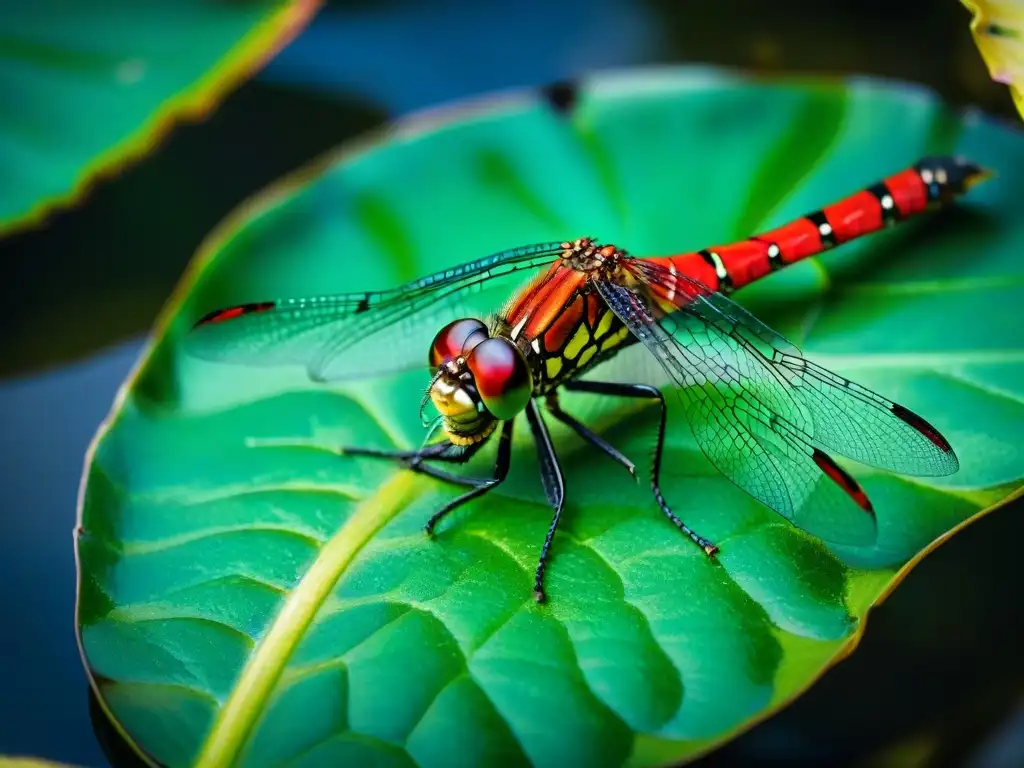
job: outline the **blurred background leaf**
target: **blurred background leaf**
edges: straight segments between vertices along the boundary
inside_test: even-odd
[[[88,0],[33,0],[0,3],[0,179],[0,234],[40,221],[54,206],[67,204],[84,192],[97,176],[114,174],[124,164],[146,153],[168,132],[176,120],[199,118],[209,112],[223,95],[254,72],[309,21],[321,0],[249,0],[227,3],[216,0]]]
[[[1024,0],[960,0],[972,12],[971,31],[993,79],[1009,87],[1020,115],[1024,118]]]
[[[0,337],[0,375],[43,368],[125,340],[147,329],[198,243],[221,218],[248,194],[344,139],[381,123],[384,112],[358,100],[327,102],[306,94],[253,80],[232,93],[212,116],[201,124],[180,126],[162,145],[115,180],[98,186],[89,196],[88,205],[56,213],[45,228],[17,233],[0,240],[0,260],[8,277],[2,285],[4,333]]]

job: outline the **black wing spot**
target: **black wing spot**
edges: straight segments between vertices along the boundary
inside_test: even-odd
[[[812,455],[813,460],[828,478],[838,485],[852,500],[866,512],[874,516],[873,505],[857,481],[843,469],[827,454],[814,447]]]
[[[274,308],[277,304],[274,302],[254,302],[215,310],[208,313],[199,319],[193,327],[197,327],[208,324],[226,321],[243,315],[267,311]]]
[[[369,300],[369,296],[364,296],[360,301],[357,306],[355,310],[354,314],[359,314],[368,311],[370,307]]]
[[[568,116],[574,109],[578,99],[579,89],[578,84],[572,81],[560,81],[543,87],[541,93],[545,100],[554,111],[562,116]]]
[[[920,433],[944,453],[952,453],[952,448],[949,443],[936,428],[919,415],[901,405],[894,403],[891,408],[892,412],[899,418]]]

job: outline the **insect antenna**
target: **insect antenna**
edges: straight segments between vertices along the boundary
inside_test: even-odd
[[[443,366],[438,369],[425,389],[420,402],[419,410],[419,414],[422,426],[426,427],[430,426],[432,431],[436,429],[436,425],[440,423],[441,416],[439,415],[429,420],[425,415],[425,410],[430,400],[430,392],[434,385],[444,373]]]

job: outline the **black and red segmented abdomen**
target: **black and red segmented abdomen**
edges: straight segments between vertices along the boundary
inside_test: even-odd
[[[669,257],[654,258],[650,260],[668,265],[718,291],[728,293],[785,266],[818,254],[828,249],[953,200],[989,174],[975,164],[954,157],[936,157],[926,159],[871,186],[797,220],[742,241]]]

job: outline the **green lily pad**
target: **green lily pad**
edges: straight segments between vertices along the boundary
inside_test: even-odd
[[[1015,318],[1024,296],[1024,223],[1017,214],[1024,189],[1024,136],[976,116],[955,116],[925,92],[871,81],[754,81],[703,69],[600,76],[581,85],[568,111],[530,94],[414,120],[379,143],[347,151],[287,180],[231,218],[211,237],[165,312],[153,344],[121,393],[88,458],[81,506],[79,630],[84,656],[102,704],[138,748],[167,765],[381,764],[386,765],[663,765],[700,755],[788,702],[855,646],[867,613],[938,538],[1014,493],[1024,473],[1018,438],[1024,412],[1024,331]],[[517,433],[511,477],[499,492],[457,514],[429,541],[420,527],[453,490],[382,463],[337,455],[338,445],[414,446],[423,438],[416,412],[426,373],[330,386],[312,384],[301,370],[223,366],[186,357],[179,346],[190,323],[213,307],[249,301],[385,287],[518,244],[594,235],[643,255],[677,252],[735,239],[815,209],[928,154],[961,153],[1001,173],[953,210],[921,218],[789,268],[737,295],[764,319],[802,345],[810,357],[906,405],[936,424],[957,449],[962,470],[947,479],[906,478],[851,465],[876,505],[880,537],[873,548],[828,549],[737,489],[707,464],[683,423],[674,420],[666,456],[665,494],[687,521],[722,547],[717,566],[665,522],[645,489],[563,429],[552,430],[566,473],[568,504],[547,580],[550,603],[532,602],[531,573],[549,518],[527,434]],[[650,454],[654,412],[576,396],[562,401],[640,463]]]
[[[91,0],[87,3],[71,3],[60,0],[0,3],[0,176],[5,180],[0,193],[0,234],[40,221],[52,208],[72,202],[98,176],[108,174],[149,150],[166,134],[176,120],[198,118],[208,113],[224,94],[248,76],[301,29],[319,6],[321,0],[250,0],[228,3],[205,0]]]

